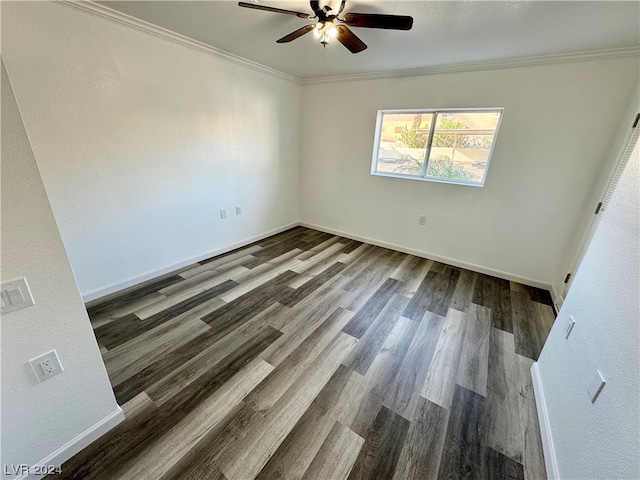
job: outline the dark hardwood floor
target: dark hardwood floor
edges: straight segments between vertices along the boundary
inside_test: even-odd
[[[221,256],[215,257],[93,303],[87,307],[115,393],[127,416],[124,422],[63,465],[62,478],[91,479],[324,479],[544,479],[545,471],[536,409],[529,368],[538,355],[555,318],[548,292],[398,252],[299,227]]]

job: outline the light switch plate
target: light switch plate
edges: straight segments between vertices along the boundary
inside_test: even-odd
[[[601,392],[606,382],[604,376],[599,369],[589,385],[588,390],[589,397],[592,403],[594,403]]]
[[[0,313],[4,314],[33,305],[34,305],[34,301],[25,277],[20,279],[13,280],[6,282],[2,282],[0,294],[2,298]]]

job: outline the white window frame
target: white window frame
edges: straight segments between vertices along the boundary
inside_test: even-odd
[[[371,175],[414,180],[470,186],[479,187],[483,187],[486,179],[497,138],[504,111],[504,107],[488,107],[484,108],[453,108],[431,109],[409,109],[377,110],[377,117],[371,168]],[[494,139],[490,148],[482,179],[478,182],[458,179],[449,179],[438,177],[431,177],[427,176],[427,169],[437,118],[437,114],[448,113],[458,113],[460,112],[499,112],[499,116],[494,135]],[[433,114],[434,120],[432,124],[426,148],[425,157],[425,166],[422,173],[418,174],[408,174],[385,172],[381,172],[377,170],[380,139],[381,135],[383,118],[385,114]]]

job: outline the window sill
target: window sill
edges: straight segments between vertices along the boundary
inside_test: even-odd
[[[458,185],[463,186],[476,187],[480,187],[480,188],[484,186],[484,180],[482,183],[472,182],[461,180],[441,178],[431,177],[423,177],[412,175],[408,175],[385,172],[374,171],[370,173],[373,176],[387,177],[401,179],[422,181]]]

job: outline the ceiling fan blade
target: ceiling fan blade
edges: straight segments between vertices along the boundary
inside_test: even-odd
[[[362,51],[366,49],[367,45],[350,30],[349,28],[344,25],[337,25],[338,34],[336,38],[349,50],[354,54]]]
[[[348,13],[343,17],[346,24],[353,27],[359,27],[402,30],[411,30],[413,23],[413,18],[409,16],[394,15],[376,14]]]
[[[315,26],[314,24],[310,24],[303,27],[277,40],[277,43],[286,43],[296,39],[305,34],[313,30]]]
[[[290,15],[294,15],[306,19],[313,18],[313,16],[306,13],[288,10],[267,6],[261,5],[245,2],[239,2],[238,5],[242,7],[247,8],[267,11],[276,13],[280,13]]]

